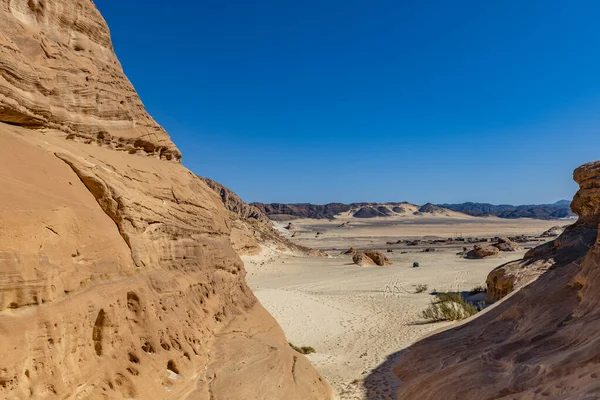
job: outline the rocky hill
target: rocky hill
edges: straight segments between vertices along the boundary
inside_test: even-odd
[[[428,203],[419,208],[419,209],[416,213],[417,215],[428,214],[443,214],[447,212],[447,210],[439,206],[434,205],[430,203]]]
[[[403,383],[398,392],[398,398],[438,399],[443,398],[479,398],[510,399],[523,398],[588,399],[600,397],[598,352],[600,341],[597,334],[600,312],[597,306],[599,285],[600,247],[596,239],[600,220],[600,192],[598,188],[600,177],[600,161],[582,166],[575,171],[574,178],[581,188],[573,200],[572,208],[579,216],[579,220],[554,241],[543,245],[529,252],[526,260],[502,267],[506,272],[493,271],[488,280],[494,298],[501,298],[514,289],[508,284],[503,287],[494,284],[494,276],[499,282],[507,272],[518,279],[529,273],[525,280],[535,280],[470,322],[422,340],[408,349],[394,368],[394,372]]]
[[[302,246],[296,244],[281,235],[280,232],[273,228],[272,222],[261,210],[254,206],[246,203],[236,194],[229,189],[215,181],[209,178],[199,177],[214,191],[219,195],[225,207],[229,212],[229,216],[231,223],[231,239],[232,245],[238,254],[243,255],[252,255],[257,254],[261,251],[263,246],[274,248],[280,251],[286,251],[304,255],[315,256],[325,256],[321,252]]]
[[[571,202],[566,200],[562,200],[553,204],[531,205],[523,205],[519,206],[507,205],[494,205],[486,203],[474,203],[470,202],[458,204],[441,204],[440,206],[444,208],[474,216],[497,216],[501,218],[513,219],[518,218],[553,219],[558,219],[576,216],[570,209]]]
[[[306,203],[298,204],[284,204],[276,203],[272,204],[252,203],[252,205],[259,209],[271,219],[281,221],[302,218],[325,219],[333,219],[337,216],[346,213],[356,218],[370,218],[392,216],[399,214],[417,213],[417,215],[432,214],[448,214],[448,210],[472,216],[495,216],[506,219],[529,218],[549,220],[576,217],[570,209],[570,201],[560,201],[554,204],[514,206],[510,205],[494,205],[485,203],[437,204],[428,203],[422,206],[416,206],[408,202],[396,203],[353,203],[349,204],[337,203],[332,203],[324,205],[315,205]]]
[[[349,205],[338,203],[332,203],[324,205],[316,205],[304,203],[300,204],[284,204],[274,203],[270,204],[256,203],[251,203],[272,219],[277,220],[283,220],[301,218],[328,219],[333,219],[337,215],[348,211],[353,207]]]
[[[0,398],[83,398],[198,399],[257,398],[331,399],[331,390],[305,358],[291,349],[276,321],[263,309],[246,285],[244,266],[232,246],[232,223],[220,197],[201,180],[178,163],[181,155],[164,130],[153,121],[124,75],[112,48],[109,30],[91,0],[0,0],[0,221],[0,340],[3,355],[0,370]]]

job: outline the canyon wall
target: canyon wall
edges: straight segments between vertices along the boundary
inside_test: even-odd
[[[200,179],[178,163],[181,155],[164,130],[148,115],[113,53],[108,27],[90,0],[0,0],[0,285],[0,397],[10,399],[38,398],[249,399],[331,399],[330,388],[305,358],[290,348],[278,324],[261,306],[245,284],[245,270],[232,245],[232,224],[220,198]]]
[[[600,375],[600,339],[597,332],[600,327],[600,312],[598,308],[600,280],[600,243],[595,237],[600,219],[600,161],[582,166],[575,171],[574,177],[580,188],[573,201],[572,209],[580,218],[577,224],[567,230],[555,242],[544,245],[532,252],[531,257],[546,258],[545,272],[536,280],[506,298],[471,321],[418,342],[399,355],[400,359],[393,371],[403,383],[398,390],[398,398],[416,399],[465,398],[491,399],[540,398],[571,399],[598,398],[600,394],[598,379]]]

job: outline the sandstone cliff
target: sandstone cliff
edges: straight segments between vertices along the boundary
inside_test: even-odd
[[[229,189],[217,182],[209,178],[200,177],[210,188],[220,196],[221,200],[228,211],[231,223],[231,241],[234,248],[239,255],[251,255],[260,253],[263,246],[270,247],[282,252],[291,252],[310,256],[325,257],[325,253],[302,246],[296,244],[281,235],[277,230],[273,228],[272,223],[268,216],[255,206],[245,203],[242,199]]]
[[[130,153],[139,153],[177,161],[182,156],[166,133],[148,114],[132,86],[125,76],[113,51],[109,29],[91,0],[62,1],[58,0],[0,0],[0,121],[37,130],[55,129],[62,132],[69,139],[91,143]]]
[[[600,339],[597,334],[600,311],[597,306],[600,281],[600,245],[587,237],[592,233],[597,234],[597,227],[600,220],[600,161],[577,168],[574,176],[580,187],[571,207],[581,218],[577,225],[569,229],[554,243],[537,248],[530,257],[555,254],[547,259],[550,265],[542,276],[466,324],[425,339],[409,348],[401,357],[395,368],[395,373],[403,383],[398,392],[398,398],[417,399],[476,399],[555,398],[559,399],[596,398],[600,397],[600,387],[597,379],[600,374]],[[561,249],[574,254],[560,254]]]
[[[206,184],[176,162],[181,155],[164,131],[148,115],[122,71],[112,50],[108,28],[90,0],[69,2],[58,0],[0,0],[0,226],[0,398],[15,399],[35,398],[246,399],[330,399],[330,389],[304,357],[290,349],[280,328],[246,287],[244,266],[231,245],[231,221],[220,199]]]

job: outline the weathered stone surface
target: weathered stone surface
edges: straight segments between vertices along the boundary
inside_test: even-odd
[[[466,257],[469,258],[477,259],[496,256],[498,255],[500,251],[497,247],[493,246],[485,245],[475,245],[473,249],[467,253]]]
[[[541,276],[470,322],[427,338],[410,347],[401,357],[394,370],[402,384],[397,393],[398,398],[438,399],[443,398],[490,398],[503,399],[526,398],[598,398],[600,394],[597,377],[600,373],[599,355],[600,339],[597,334],[599,326],[598,289],[600,285],[600,246],[595,239],[600,212],[600,163],[591,163],[576,170],[575,179],[582,186],[573,202],[573,210],[581,215],[578,223],[568,228],[559,238],[528,253],[527,262],[535,263],[542,260],[550,265]]]
[[[131,84],[124,75],[120,64],[113,51],[109,29],[91,0],[0,0],[0,121],[37,130],[54,129],[62,132],[66,138],[132,153],[136,153],[179,161],[181,155],[164,130],[149,116]]]
[[[519,251],[521,250],[520,246],[516,243],[507,238],[500,238],[497,242],[492,245],[492,246],[497,248],[502,252],[514,252]]]
[[[358,252],[353,255],[353,261],[356,265],[363,266],[374,266],[378,265],[373,261],[375,260],[372,259],[362,252]]]
[[[178,163],[179,153],[164,131],[147,114],[121,70],[112,51],[107,27],[91,1],[0,0],[0,120],[17,126],[0,123],[0,352],[0,398],[84,398],[201,399],[250,398],[331,399],[331,390],[304,357],[292,351],[281,330],[246,287],[244,266],[232,246],[232,221],[220,198],[201,180]],[[138,157],[132,152],[155,156]]]
[[[387,256],[380,251],[369,250],[364,252],[365,255],[370,258],[379,266],[383,266],[392,265],[392,263],[387,257]]]
[[[229,189],[221,184],[209,178],[200,177],[209,187],[219,195],[226,209],[233,213],[238,217],[244,219],[253,219],[265,224],[272,224],[266,214],[256,207],[245,203],[239,196]]]
[[[541,234],[541,237],[557,237],[564,232],[564,228],[559,226],[554,226]]]
[[[392,265],[392,263],[387,257],[387,256],[380,251],[366,251],[362,252],[355,252],[353,258],[353,262],[358,265],[363,266],[383,266]],[[349,252],[354,249],[351,249],[345,253],[348,254],[353,254]]]

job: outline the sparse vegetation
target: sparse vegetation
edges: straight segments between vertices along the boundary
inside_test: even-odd
[[[455,321],[470,317],[478,312],[478,308],[474,305],[465,301],[461,294],[457,292],[442,292],[436,294],[436,298],[432,300],[431,305],[422,312],[422,317],[432,322],[447,321]]]
[[[290,347],[299,353],[305,355],[309,354],[316,353],[316,351],[313,347],[307,346],[298,347],[290,342],[289,343]]]
[[[485,293],[487,290],[485,286],[478,286],[474,288],[469,292],[470,295],[474,295],[480,293]]]
[[[428,285],[418,284],[415,288],[415,293],[422,293],[428,290]]]

